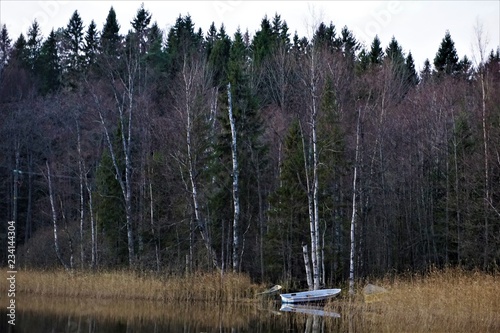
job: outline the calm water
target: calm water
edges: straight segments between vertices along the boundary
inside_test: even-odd
[[[187,303],[166,304],[162,303],[127,301],[101,301],[66,299],[40,298],[33,298],[24,300],[18,300],[18,307],[16,311],[16,327],[7,324],[5,308],[0,311],[1,319],[0,332],[24,332],[35,333],[49,332],[60,333],[81,332],[89,333],[100,332],[105,333],[128,332],[180,332],[184,333],[199,332],[229,332],[233,333],[246,332],[334,332],[340,331],[338,314],[330,312],[323,312],[321,308],[307,309],[281,309],[281,304],[277,303],[247,304],[225,304]],[[301,313],[304,311],[313,313],[311,314]]]

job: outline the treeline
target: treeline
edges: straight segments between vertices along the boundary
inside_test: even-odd
[[[190,16],[180,16],[166,34],[153,22],[151,13],[141,5],[131,22],[132,29],[123,36],[112,7],[101,31],[93,21],[86,26],[76,10],[66,26],[43,37],[35,20],[27,33],[12,41],[4,25],[0,37],[0,142],[2,265],[7,263],[6,240],[7,220],[17,222],[18,265],[25,267],[61,267],[75,269],[127,267],[179,274],[199,270],[245,271],[258,280],[331,285],[347,278],[350,270],[357,276],[422,270],[432,266],[459,265],[469,268],[496,269],[500,263],[500,51],[486,49],[480,29],[476,29],[478,50],[475,62],[458,57],[450,32],[446,33],[432,62],[427,59],[422,72],[418,73],[412,56],[393,38],[385,49],[377,36],[369,47],[363,47],[347,26],[339,30],[332,24],[319,23],[311,40],[291,33],[282,17],[264,18],[254,35],[238,30],[231,36],[221,27],[210,26],[207,32],[195,28]]]

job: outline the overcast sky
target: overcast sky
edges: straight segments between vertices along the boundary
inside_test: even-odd
[[[412,51],[418,70],[422,68],[424,60],[428,58],[432,61],[447,30],[450,31],[460,58],[466,54],[471,60],[473,55],[474,29],[478,21],[482,23],[484,32],[488,38],[488,52],[500,46],[500,0],[480,1],[55,1],[0,0],[0,22],[7,25],[10,37],[14,42],[21,32],[25,34],[35,18],[39,22],[45,39],[52,28],[65,27],[74,11],[78,10],[86,27],[93,18],[100,31],[112,4],[116,12],[122,34],[127,33],[131,22],[142,2],[161,28],[167,31],[179,15],[190,14],[196,26],[206,32],[213,21],[218,28],[222,22],[226,27],[226,32],[232,36],[239,26],[244,32],[247,28],[251,35],[257,30],[264,15],[271,18],[277,13],[286,21],[292,34],[297,31],[300,37],[310,36],[311,28],[318,22],[333,23],[339,32],[344,25],[354,32],[356,38],[369,47],[375,35],[378,34],[384,49],[394,35],[406,53]]]

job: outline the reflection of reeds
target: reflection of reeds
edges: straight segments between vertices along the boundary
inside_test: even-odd
[[[140,300],[123,300],[119,302],[112,299],[101,299],[57,297],[51,297],[36,295],[23,295],[18,298],[18,310],[22,312],[28,312],[65,317],[80,318],[92,318],[99,321],[105,320],[114,322],[125,321],[131,324],[136,323],[152,322],[160,324],[167,323],[185,324],[194,327],[247,327],[248,323],[260,317],[260,313],[255,304],[243,303],[233,303],[185,302],[160,302]]]
[[[433,271],[423,276],[410,276],[397,278],[393,280],[383,280],[376,283],[387,288],[388,292],[381,297],[376,302],[364,303],[362,294],[358,294],[351,300],[336,300],[328,304],[327,308],[342,314],[342,318],[338,323],[348,330],[372,332],[500,332],[500,318],[499,314],[500,306],[500,274],[489,274],[477,272],[468,272],[458,269],[447,269],[443,271]]]
[[[55,296],[108,299],[127,299],[157,301],[208,301],[212,302],[219,301],[225,302],[244,301],[252,298],[261,287],[252,283],[247,275],[227,273],[222,276],[217,273],[200,273],[184,276],[175,276],[165,277],[153,275],[147,275],[124,271],[104,272],[78,272],[68,273],[64,271],[39,271],[30,270],[17,272],[17,294],[34,294],[44,296]],[[0,289],[6,285],[2,283]]]

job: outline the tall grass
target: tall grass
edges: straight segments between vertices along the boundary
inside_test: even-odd
[[[32,294],[44,296],[91,298],[108,299],[126,299],[156,301],[220,301],[224,302],[245,301],[251,299],[258,290],[263,289],[252,283],[247,275],[228,273],[223,275],[216,273],[199,273],[183,276],[174,276],[164,277],[153,275],[146,275],[128,271],[96,272],[77,272],[69,273],[63,270],[51,271],[29,270],[17,272],[17,294]]]
[[[434,270],[424,275],[413,275],[391,279],[383,279],[375,283],[386,288],[388,292],[380,295],[375,302],[363,302],[364,296],[361,291],[351,300],[333,302],[328,305],[331,309],[342,314],[342,325],[356,328],[356,331],[375,332],[500,332],[500,274],[488,274],[480,272],[470,272],[459,269],[447,269],[442,271]]]

